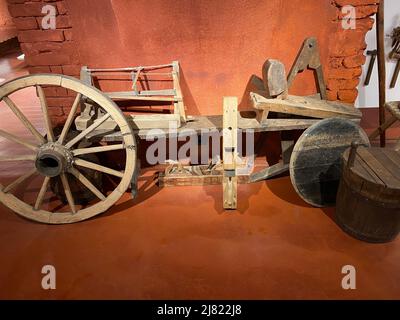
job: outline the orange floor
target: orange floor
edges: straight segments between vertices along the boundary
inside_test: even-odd
[[[139,196],[134,202],[128,193],[107,213],[88,221],[72,225],[50,226],[31,222],[21,218],[0,205],[0,299],[106,299],[343,299],[400,299],[400,239],[389,244],[368,244],[354,239],[342,232],[332,219],[334,208],[321,209],[310,207],[299,198],[286,177],[239,187],[239,210],[231,212],[222,212],[221,186],[161,188],[154,185],[152,172],[148,171],[141,178]],[[16,60],[16,53],[0,60],[0,78],[9,79],[25,73],[24,64]],[[29,91],[14,97],[37,126],[41,126],[40,113],[33,103],[34,92]],[[46,291],[41,288],[42,266],[55,265],[57,272],[57,290]],[[342,277],[341,270],[344,265],[354,265],[357,271],[357,290],[343,290],[341,286]],[[25,168],[17,164],[1,164],[0,181],[16,175]],[[0,128],[12,127],[16,120],[7,117],[2,104],[0,110]],[[374,125],[375,110],[363,122],[369,132]],[[7,142],[0,140],[0,152],[9,151]],[[397,134],[394,129],[390,134]]]

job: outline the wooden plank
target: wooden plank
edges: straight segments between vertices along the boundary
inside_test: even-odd
[[[124,72],[93,72],[91,76],[97,78],[95,79],[108,80],[113,80],[122,79],[127,80],[132,79],[131,77],[131,73],[126,71]],[[159,81],[152,78],[152,76],[156,76],[164,78],[161,80],[160,78],[160,81],[166,81],[171,82],[173,81],[172,76],[172,72],[150,72],[142,71],[140,76],[138,80],[140,83],[143,79],[147,78],[151,78],[153,82],[154,81]]]
[[[379,126],[383,125],[386,121],[385,109],[386,97],[386,66],[385,43],[385,37],[384,14],[384,9],[385,7],[384,0],[379,0],[378,11],[376,15],[376,30],[377,46],[378,72],[379,94]],[[385,148],[386,142],[386,134],[385,130],[380,132],[380,146]]]
[[[391,175],[390,179],[394,180],[398,180],[393,182],[398,183],[400,188],[400,156],[398,160],[397,157],[397,152],[388,149],[382,148],[378,149],[373,148],[369,149],[369,151],[382,165]]]
[[[303,130],[317,123],[322,120],[316,119],[267,119],[262,125],[254,118],[239,118],[239,128],[245,132],[249,130],[253,132],[271,132],[280,131]],[[192,132],[195,134],[200,134],[204,129],[222,131],[222,115],[216,116],[195,116],[187,122],[181,125],[178,125],[177,133],[184,132]],[[112,142],[115,141],[121,141],[121,135],[117,132],[110,132],[110,129],[105,129],[95,133],[95,135],[102,135],[104,141]],[[135,126],[140,126],[140,128],[134,128],[134,134],[139,136],[141,138],[151,137],[153,133],[147,127],[146,122],[141,125],[138,121]],[[165,134],[170,134],[167,121],[166,126],[161,123],[159,129],[165,132]],[[355,123],[359,123],[359,120],[350,119]]]
[[[145,70],[153,70],[167,68],[174,66],[171,64],[160,64],[162,65],[144,66],[131,67],[121,68],[88,68],[88,71],[91,72],[110,72],[129,71],[136,71],[140,69]]]
[[[160,172],[158,178],[158,183],[160,187],[183,186],[194,186],[217,185],[221,185],[223,182],[223,171],[215,172],[203,175],[185,174],[181,174],[177,175],[171,174],[166,175],[164,172]],[[239,184],[244,184],[249,183],[249,175],[241,175],[237,176]]]
[[[251,85],[259,91],[265,91],[265,89],[263,79],[262,79],[255,75],[252,75],[250,81]]]
[[[237,98],[225,97],[224,100],[223,128],[223,164],[224,170],[236,170],[237,145],[237,137],[238,133],[237,131],[238,121]]]
[[[350,105],[338,102],[328,101],[315,99],[308,97],[304,97],[289,95],[286,100],[276,99],[268,99],[259,93],[253,92],[250,94],[253,105],[256,109],[264,110],[295,115],[312,117],[317,118],[342,117],[347,118],[361,118],[362,116],[361,112],[357,109]]]
[[[224,209],[236,209],[237,207],[237,191],[238,177],[236,176],[231,177],[229,176],[224,176],[223,179],[223,203]]]
[[[355,172],[361,177],[362,177],[366,180],[372,182],[370,183],[378,184],[382,183],[381,179],[368,167],[363,160],[356,156],[354,165],[352,169]]]
[[[116,94],[120,96],[126,96],[130,97],[131,96],[137,96],[141,97],[144,96],[175,96],[176,92],[175,89],[166,89],[162,90],[145,90],[134,92],[136,91],[129,91],[113,92],[109,92],[105,94],[111,95],[112,94]]]
[[[379,135],[391,126],[396,122],[399,120],[394,116],[393,115],[388,119],[387,118],[386,122],[372,132],[369,136],[370,139],[372,140],[379,136]]]
[[[320,59],[319,48],[318,44],[317,39],[313,37],[310,37],[305,39],[293,65],[289,73],[288,78],[288,87],[290,88],[295,78],[298,73],[304,71],[306,68],[314,70],[317,84],[320,95],[322,99],[327,99],[326,87],[324,78],[322,65]]]
[[[282,62],[272,59],[268,59],[264,64],[262,69],[263,71],[263,83],[264,87],[268,94],[269,98],[281,96],[284,99],[286,99],[288,91],[288,86],[286,76],[285,68]]]
[[[186,123],[187,119],[185,108],[183,101],[183,95],[181,90],[180,81],[180,73],[179,62],[174,60],[173,65],[173,71],[172,75],[174,88],[175,92],[176,92],[175,97],[177,99],[174,105],[174,112],[175,114],[179,114],[181,118],[181,122]]]
[[[375,156],[369,148],[361,147],[357,148],[357,153],[362,159],[370,168],[382,181],[386,186],[390,188],[395,189],[399,186],[398,185],[394,180],[390,172],[386,167],[386,165],[383,165]]]
[[[130,115],[130,119],[129,117],[128,120],[131,126],[134,130],[146,128],[147,129],[169,129],[172,127],[177,128],[181,127],[181,120],[179,115],[171,114],[152,114],[150,115]]]
[[[270,166],[270,167],[264,169],[250,175],[249,182],[256,182],[269,179],[273,177],[277,176],[289,170],[289,164],[279,163],[278,164]]]
[[[236,163],[238,142],[237,138],[238,120],[238,101],[236,97],[224,97],[223,112],[223,166],[224,170],[223,185],[223,205],[225,209],[237,209],[237,188]]]
[[[172,97],[148,96],[135,95],[133,91],[130,95],[128,92],[108,92],[110,93],[105,93],[110,99],[115,100],[127,100],[144,101],[165,102],[177,102],[182,101],[178,98]]]

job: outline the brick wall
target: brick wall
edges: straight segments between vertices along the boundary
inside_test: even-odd
[[[80,73],[79,55],[75,44],[66,1],[46,0],[42,1],[38,0],[8,0],[9,11],[18,30],[18,38],[21,44],[21,47],[26,57],[26,61],[30,74],[41,73],[55,73],[78,77]],[[49,87],[44,89],[47,97],[50,113],[55,122],[63,122],[68,111],[72,104],[75,94],[62,88]],[[56,30],[42,30],[42,20],[45,14],[42,14],[42,8],[46,5],[51,5],[55,7],[56,11]]]
[[[79,77],[80,65],[79,48],[73,34],[74,29],[71,23],[72,17],[68,7],[69,0],[8,0],[9,10],[19,31],[19,40],[31,73],[41,73],[45,72],[60,73],[72,76]],[[364,52],[366,47],[365,40],[365,34],[373,27],[373,20],[371,16],[376,13],[378,0],[321,0],[326,2],[334,14],[332,20],[326,22],[332,31],[330,39],[326,41],[325,45],[329,44],[329,56],[328,61],[324,61],[326,73],[328,96],[330,100],[338,100],[353,103],[358,93],[356,88],[359,82],[361,71],[361,67],[365,62]],[[73,100],[72,94],[63,89],[46,88],[46,92],[52,116],[58,123],[63,121]],[[57,10],[56,23],[57,30],[42,30],[41,23],[43,16],[42,7],[47,4],[55,6]],[[344,30],[341,25],[342,14],[340,9],[345,5],[352,5],[356,7],[356,29]],[[325,3],[320,5],[326,7]]]
[[[1,28],[6,27],[10,27],[14,26],[12,21],[12,17],[10,15],[8,11],[7,4],[6,0],[0,0],[0,26]]]
[[[379,0],[333,0],[332,5],[336,7],[336,13],[332,21],[334,33],[332,35],[329,51],[330,55],[328,64],[327,81],[327,91],[329,100],[338,100],[351,103],[354,103],[358,94],[357,87],[359,83],[362,70],[362,66],[366,60],[364,53],[366,48],[365,35],[373,26],[375,20],[370,17],[377,12]],[[342,24],[342,6],[351,5],[355,7],[356,11],[356,29],[343,29]]]

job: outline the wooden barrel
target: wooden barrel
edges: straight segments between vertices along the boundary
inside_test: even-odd
[[[343,169],[342,176],[337,197],[336,220],[343,230],[354,237],[364,241],[377,243],[388,242],[394,239],[398,234],[400,230],[400,153],[394,150],[375,148],[368,148],[360,146],[348,149],[343,156]]]

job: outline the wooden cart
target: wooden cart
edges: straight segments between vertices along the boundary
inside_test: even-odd
[[[180,71],[178,61],[169,64],[154,66],[112,69],[93,69],[83,66],[80,80],[63,75],[45,74],[25,76],[0,85],[0,98],[11,110],[33,136],[29,140],[0,129],[0,136],[28,149],[27,155],[9,155],[0,157],[0,161],[32,161],[32,169],[17,179],[0,187],[0,200],[4,205],[26,218],[43,223],[56,224],[71,223],[87,219],[104,212],[116,203],[132,184],[134,189],[139,172],[136,137],[145,138],[152,134],[152,129],[162,130],[167,136],[171,131],[171,123],[178,133],[190,131],[197,135],[204,129],[227,130],[223,137],[223,155],[224,161],[221,175],[217,173],[215,181],[223,184],[224,208],[236,208],[236,164],[235,159],[237,152],[236,129],[251,130],[256,132],[302,130],[308,128],[323,118],[338,117],[351,119],[356,122],[361,118],[360,112],[351,107],[314,98],[288,96],[286,100],[277,101],[267,95],[263,86],[258,82],[258,90],[250,94],[256,113],[254,118],[243,118],[237,110],[237,98],[225,98],[223,115],[211,116],[187,116],[180,86]],[[62,128],[53,128],[50,117],[45,94],[46,87],[63,88],[75,93],[75,99]],[[11,98],[10,94],[29,87],[35,87],[40,101],[46,132],[39,132]],[[249,182],[265,179],[289,169],[290,152],[283,158],[283,162],[260,172],[253,173],[245,180]],[[97,87],[102,78],[115,82],[120,77],[131,80],[131,88],[125,91],[100,91]],[[143,108],[143,112],[168,108],[170,113],[138,114],[124,113],[116,102],[137,101],[136,108]],[[34,179],[42,179],[36,194],[33,198],[25,197],[20,191]],[[303,118],[268,118],[268,112],[282,112]],[[107,153],[118,153],[118,163],[104,163]],[[151,85],[154,78],[160,79],[164,87],[155,89]],[[283,151],[292,149],[293,145],[283,145]],[[112,187],[104,188],[105,178]]]

